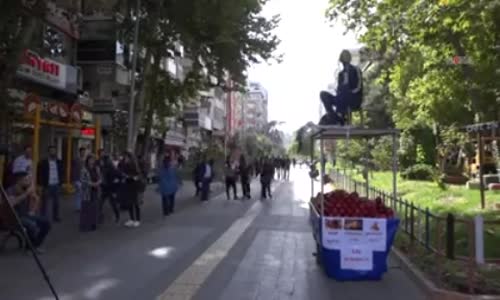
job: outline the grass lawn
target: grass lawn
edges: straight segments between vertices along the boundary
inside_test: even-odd
[[[434,182],[425,181],[405,180],[398,176],[397,186],[399,195],[404,199],[413,203],[417,206],[424,208],[428,207],[433,213],[437,214],[451,212],[460,215],[474,215],[480,213],[484,214],[489,218],[500,218],[500,212],[495,213],[493,210],[495,203],[500,203],[500,192],[485,191],[486,204],[489,209],[482,211],[480,205],[480,194],[479,190],[469,190],[464,186],[447,185],[447,189],[443,190]],[[388,192],[392,191],[392,172],[374,172],[370,177],[370,185],[377,188]],[[353,177],[358,181],[364,181],[361,175],[352,170]]]
[[[480,204],[480,194],[479,190],[469,190],[464,186],[447,185],[447,189],[442,189],[434,182],[425,181],[405,180],[398,176],[398,194],[404,199],[423,209],[427,208],[435,215],[443,215],[450,212],[457,216],[468,217],[472,217],[478,214],[482,214],[487,221],[492,220],[500,220],[500,211],[495,209],[495,204],[500,202],[500,193],[496,192],[486,191],[485,194],[487,209],[481,211]],[[500,258],[500,224],[490,224],[486,223],[484,239],[485,247],[485,254],[486,258]],[[469,239],[466,226],[461,223],[456,223],[455,228],[455,246],[456,255],[467,256]],[[370,176],[370,185],[378,189],[386,191],[389,193],[392,191],[392,172],[374,172]],[[354,170],[345,172],[353,178],[360,182],[364,182],[361,174]],[[431,233],[431,245],[437,246],[437,240],[433,233]],[[431,231],[434,231],[435,225],[431,219]]]

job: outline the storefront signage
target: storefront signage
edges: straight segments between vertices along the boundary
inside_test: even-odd
[[[33,116],[36,110],[37,106],[40,106],[42,112],[51,116],[65,120],[71,117],[71,121],[78,123],[82,121],[82,115],[83,113],[81,107],[78,103],[73,104],[70,109],[68,105],[65,103],[57,101],[47,101],[41,102],[39,96],[35,94],[28,94],[24,100],[25,114],[29,116]]]
[[[83,110],[82,113],[82,121],[83,121],[91,123],[93,122],[93,114],[87,111]]]
[[[81,129],[80,133],[82,134],[80,135],[87,136],[95,136],[95,129],[93,128],[83,128],[85,129]]]
[[[325,248],[333,250],[340,250],[355,246],[372,251],[386,251],[386,247],[387,235],[386,231],[387,223],[386,219],[364,218],[346,218],[324,217],[323,220],[323,228],[322,241]]]
[[[66,65],[57,62],[43,57],[30,50],[25,50],[23,54],[21,63],[16,73],[21,76],[45,85],[65,90],[66,86]]]
[[[76,123],[80,123],[82,121],[83,117],[83,111],[81,106],[77,103],[76,103],[72,105],[71,110],[71,120]]]

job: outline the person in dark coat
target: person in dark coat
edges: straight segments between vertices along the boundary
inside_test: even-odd
[[[224,171],[225,179],[225,183],[227,199],[230,200],[230,191],[232,188],[233,192],[234,200],[238,200],[237,191],[237,184],[236,186],[237,178],[237,169],[235,163],[228,157],[226,160]]]
[[[52,207],[52,220],[55,222],[60,222],[59,202],[60,200],[60,190],[63,183],[64,174],[63,169],[63,164],[61,160],[57,158],[57,149],[53,146],[49,146],[49,157],[39,162],[37,173],[37,183],[42,189],[42,207],[43,215],[48,218],[49,214],[49,207]]]
[[[112,159],[109,155],[105,155],[102,159],[102,167],[101,171],[103,180],[102,181],[102,192],[100,206],[100,219],[103,220],[103,208],[104,204],[108,201],[113,211],[115,219],[115,223],[120,223],[120,211],[118,199],[118,194],[122,179],[122,175],[118,169],[113,163]]]
[[[362,81],[362,75],[361,71],[358,67],[351,64],[352,58],[351,54],[348,50],[343,50],[340,55],[339,61],[343,64],[343,69],[339,74],[337,91],[335,96],[326,91],[322,91],[320,94],[320,98],[324,106],[327,113],[320,121],[320,125],[344,125],[346,120],[348,110],[355,111],[361,109],[363,89]]]
[[[204,164],[205,162],[203,158],[202,160],[198,162],[193,170],[193,180],[196,190],[195,197],[199,196],[201,192],[202,179],[203,179]]]
[[[214,166],[214,160],[212,159],[208,161],[205,161],[199,169],[199,173],[197,175],[197,179],[198,177],[201,181],[201,201],[204,202],[208,201],[209,198],[210,188],[211,183],[215,177]]]
[[[261,187],[261,199],[264,200],[268,197],[272,198],[271,191],[271,186],[272,180],[274,177],[274,170],[275,170],[273,165],[269,159],[264,159],[260,175]]]
[[[141,172],[137,161],[133,154],[129,152],[125,152],[123,160],[120,164],[119,170],[122,174],[123,182],[121,189],[122,195],[120,200],[124,202],[129,211],[130,220],[127,221],[124,225],[127,227],[140,227],[141,213],[139,199],[140,183],[141,177]]]
[[[241,183],[243,195],[244,198],[251,199],[250,180],[250,171],[249,166],[244,155],[240,156],[239,168],[239,172]]]

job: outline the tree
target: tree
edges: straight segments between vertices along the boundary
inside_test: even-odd
[[[498,98],[500,73],[496,71],[500,68],[500,51],[494,47],[500,39],[499,21],[500,6],[496,0],[450,0],[446,6],[436,2],[408,0],[403,1],[379,0],[331,0],[328,15],[332,21],[343,22],[349,30],[357,32],[361,41],[369,48],[383,58],[369,84],[378,83],[382,88],[383,101],[376,96],[370,100],[374,103],[384,104],[395,125],[411,136],[417,146],[422,146],[427,153],[435,152],[435,144],[429,142],[426,132],[434,132],[433,128],[451,128],[478,121],[494,120],[498,118],[500,109]],[[456,66],[451,59],[455,56],[462,59]]]
[[[12,122],[12,112],[9,103],[11,103],[8,89],[13,87],[16,72],[22,56],[23,50],[28,48],[36,30],[42,22],[42,20],[45,16],[46,6],[46,1],[42,0],[24,1],[14,0],[3,0],[0,12],[0,79],[0,99],[4,99],[0,103],[0,128],[6,130]],[[4,133],[3,136],[8,136]]]
[[[197,90],[207,89],[214,86],[219,86],[225,89],[228,77],[240,87],[245,85],[245,71],[250,64],[272,59],[279,41],[272,31],[276,26],[278,21],[277,16],[269,20],[259,15],[266,1],[258,0],[231,0],[211,1],[187,0],[183,1],[167,0],[143,0],[140,14],[134,11],[135,0],[121,0],[117,5],[126,11],[126,20],[123,25],[121,36],[125,45],[130,45],[132,41],[133,25],[137,15],[141,20],[140,48],[145,50],[144,59],[141,59],[141,80],[138,85],[135,130],[137,132],[146,111],[146,130],[152,126],[152,116],[158,115],[160,119],[164,116],[164,101],[174,104],[194,97]],[[182,44],[186,53],[193,61],[192,67],[184,82],[175,82],[165,73],[159,72],[157,66],[162,58],[176,53],[178,43]],[[159,97],[155,91],[160,81],[167,88],[161,89],[167,93]],[[153,95],[157,100],[153,101]]]

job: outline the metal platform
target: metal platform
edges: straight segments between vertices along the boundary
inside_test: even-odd
[[[362,128],[353,126],[332,126],[318,125],[313,128],[314,132],[311,136],[312,139],[337,139],[354,138],[352,139],[361,138],[366,138],[386,136],[399,136],[400,130],[391,128],[383,129]]]

